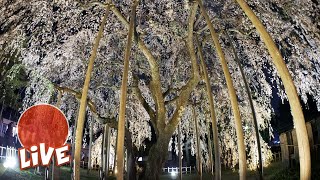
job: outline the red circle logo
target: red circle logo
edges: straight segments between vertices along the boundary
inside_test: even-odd
[[[64,114],[56,107],[49,104],[40,104],[32,106],[25,111],[20,117],[17,126],[17,130],[18,138],[22,146],[29,150],[30,150],[31,146],[37,146],[41,143],[45,143],[47,147],[58,148],[64,145],[67,139],[68,135],[69,125],[67,120]]]

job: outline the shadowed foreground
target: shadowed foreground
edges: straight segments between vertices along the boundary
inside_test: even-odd
[[[281,162],[276,162],[265,168],[264,175],[264,179],[268,180],[272,180],[299,179],[299,169],[295,168],[291,169],[287,169],[281,166]],[[26,180],[43,180],[44,168],[40,168],[42,175],[37,175],[33,174],[34,169],[30,169],[25,171],[20,171],[19,168],[12,169],[4,168],[2,163],[0,163],[0,179],[13,180],[17,179]],[[99,179],[98,171],[91,171],[88,176],[86,169],[81,169],[81,179],[86,180],[90,180]],[[239,179],[239,175],[236,171],[226,170],[222,170],[222,179],[235,180]],[[59,179],[66,180],[70,180],[71,174],[70,167],[60,167]],[[318,165],[313,168],[312,173],[312,179],[320,179],[320,166]],[[162,180],[171,180],[178,179],[178,175],[174,176],[170,174],[162,174],[160,178]],[[248,171],[248,180],[254,180],[258,178],[258,172],[254,171]],[[198,179],[198,175],[194,173],[192,174],[184,174],[183,177],[184,180],[189,180]],[[210,180],[211,178],[209,174],[204,173],[203,178],[205,180]]]

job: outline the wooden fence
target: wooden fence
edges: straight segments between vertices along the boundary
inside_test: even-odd
[[[13,147],[7,147],[9,146],[4,147],[0,146],[0,160],[5,159],[7,159],[9,157],[17,157],[17,151],[18,153],[17,149],[16,149]]]
[[[276,152],[278,153],[273,153],[273,162],[277,162],[282,160],[281,153],[282,152]]]
[[[163,172],[167,173],[176,172],[174,173],[179,173],[179,167],[168,167],[166,168],[162,168]],[[188,166],[190,167],[182,167],[182,173],[188,174],[189,172],[189,174],[193,172],[191,171],[196,168],[194,167]]]

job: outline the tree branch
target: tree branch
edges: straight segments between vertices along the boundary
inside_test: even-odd
[[[103,8],[107,8],[105,7],[110,4],[106,3],[103,3],[98,1],[94,1],[89,3],[83,3],[78,0],[74,0],[78,3],[79,3],[82,8],[86,9],[94,5],[96,5]]]
[[[138,78],[135,74],[133,77],[133,85],[134,83],[133,91],[143,106],[144,108],[147,112],[149,114],[150,120],[153,126],[156,131],[157,135],[158,134],[157,129],[156,119],[154,110],[151,107],[146,101],[144,97],[142,95],[141,91],[138,86]]]
[[[87,104],[89,108],[96,118],[95,118],[98,123],[104,124],[108,124],[110,127],[118,129],[117,128],[117,124],[116,117],[102,117],[102,116],[98,114],[96,106],[94,102],[89,98],[87,100]],[[73,95],[79,100],[81,99],[82,93],[74,90],[70,88],[66,87],[62,87],[55,84],[54,85],[54,86],[58,91],[63,92],[69,93]]]
[[[145,56],[150,66],[151,75],[152,79],[150,83],[150,88],[152,95],[153,98],[155,102],[156,108],[156,114],[157,128],[159,128],[163,129],[165,126],[165,110],[164,99],[162,93],[161,86],[161,82],[158,63],[157,62],[155,58],[152,54],[151,52],[140,38],[138,34],[139,33],[134,33],[134,39],[137,40],[138,46],[139,48]],[[129,23],[119,10],[113,5],[110,7],[112,12],[113,12],[126,28],[129,28]]]
[[[170,133],[174,132],[181,118],[183,110],[188,103],[188,100],[190,95],[193,90],[197,85],[200,80],[199,69],[198,70],[197,60],[193,40],[193,35],[194,23],[197,10],[198,6],[198,2],[195,2],[192,7],[191,12],[189,19],[188,26],[188,33],[187,44],[191,59],[192,69],[192,74],[191,78],[185,86],[181,89],[181,93],[180,94],[176,100],[176,107],[177,107],[171,120],[166,127],[166,131]]]

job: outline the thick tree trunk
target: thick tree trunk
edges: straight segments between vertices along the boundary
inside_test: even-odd
[[[212,93],[210,80],[208,74],[207,68],[202,51],[202,45],[199,43],[198,38],[196,38],[199,49],[199,53],[201,65],[203,70],[204,78],[206,85],[206,89],[208,97],[209,105],[210,109],[210,113],[212,121],[213,137],[214,146],[215,158],[215,178],[216,180],[220,180],[221,178],[221,171],[220,152],[220,148],[218,136],[218,132],[217,121],[215,111],[214,101],[213,98]],[[212,151],[209,153],[211,154],[210,161],[213,161],[212,156]],[[211,149],[211,137],[209,143],[210,151]],[[210,134],[209,132],[209,136],[210,138]]]
[[[76,140],[75,144],[74,165],[74,179],[76,180],[80,180],[80,163],[81,157],[82,141],[84,125],[86,108],[87,106],[87,96],[89,88],[89,86],[91,78],[91,74],[99,45],[99,43],[103,35],[104,28],[109,11],[109,6],[107,6],[107,9],[105,14],[101,22],[99,29],[92,51],[87,69],[84,85],[82,90],[82,94],[80,102],[80,106],[79,110],[77,123],[76,136],[75,140]]]
[[[237,140],[239,156],[239,172],[240,180],[245,180],[246,178],[246,173],[247,169],[246,164],[246,154],[244,142],[244,138],[242,126],[240,113],[238,105],[237,96],[235,91],[230,73],[228,67],[221,45],[220,45],[218,36],[214,29],[214,28],[206,11],[203,5],[200,1],[201,0],[197,0],[199,3],[200,9],[203,16],[209,28],[211,36],[212,39],[218,56],[221,64],[226,81],[227,86],[233,112],[235,123],[235,127],[237,136]]]
[[[234,44],[234,42],[229,35],[227,31],[226,30],[226,34],[230,42],[231,46],[233,52],[235,57],[235,61],[237,62],[245,87],[252,114],[254,127],[255,129],[255,133],[256,137],[258,154],[259,160],[259,174],[260,180],[264,179],[263,178],[263,165],[262,152],[260,140],[260,136],[256,114],[253,103],[251,95],[251,92],[245,75],[239,58],[238,57]]]
[[[169,136],[165,134],[159,134],[157,141],[151,148],[149,151],[147,164],[145,174],[143,179],[148,180],[159,180],[160,175],[162,172],[162,168],[167,159],[168,155],[168,147],[171,136]]]
[[[129,66],[129,62],[131,47],[133,34],[134,32],[134,28],[136,8],[138,4],[138,0],[134,0],[131,11],[131,16],[129,30],[128,34],[124,60],[124,66],[122,78],[121,90],[120,99],[119,118],[118,123],[117,154],[117,180],[123,180],[124,168],[124,149],[125,127],[125,115],[126,107],[127,89]]]
[[[261,22],[248,5],[244,0],[237,0],[238,3],[248,17],[256,28],[261,37],[265,44],[271,56],[277,70],[283,83],[289,102],[291,108],[291,112],[293,117],[294,123],[296,129],[298,145],[299,150],[300,168],[300,180],[307,180],[311,179],[311,165],[310,148],[306,126],[304,117],[297,91],[285,62],[282,57],[279,51],[271,37]]]

